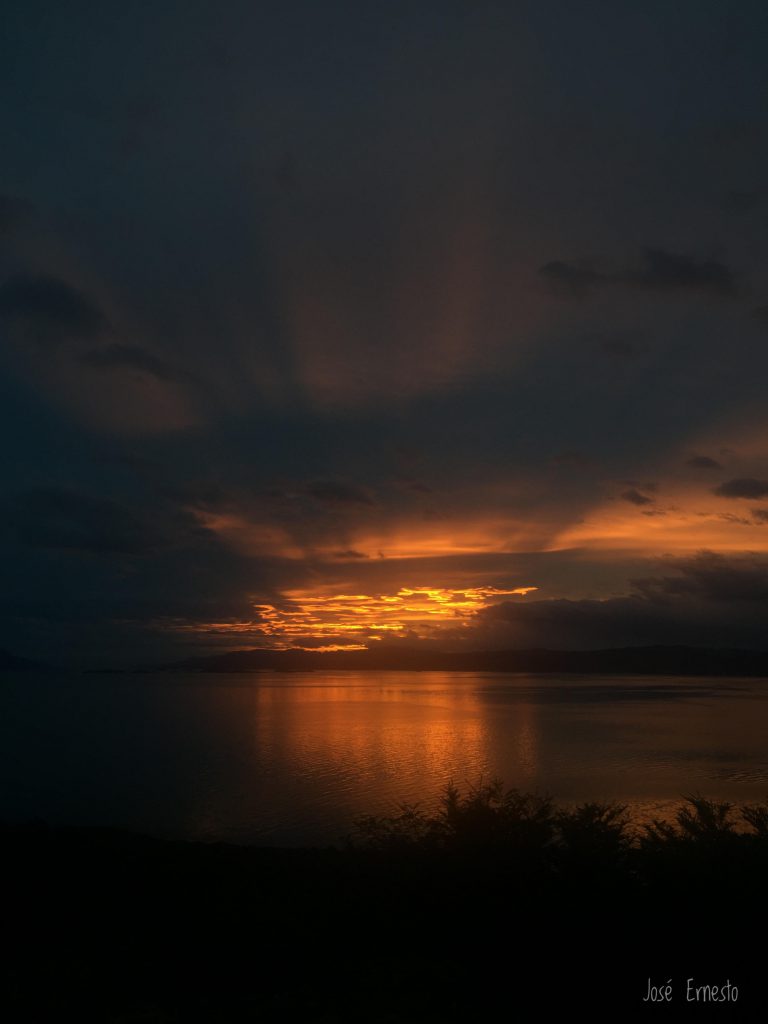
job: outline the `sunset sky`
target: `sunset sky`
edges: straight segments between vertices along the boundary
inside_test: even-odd
[[[156,2],[150,5],[7,0],[0,43],[0,339],[3,452],[2,646],[20,655],[76,664],[130,664],[230,647],[359,647],[423,642],[446,648],[579,648],[666,643],[767,648],[768,552],[768,8],[763,2],[389,2]]]

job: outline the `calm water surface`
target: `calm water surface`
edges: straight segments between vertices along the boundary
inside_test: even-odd
[[[167,836],[280,844],[338,841],[360,814],[393,812],[400,801],[433,803],[448,780],[461,784],[499,776],[510,786],[550,793],[565,802],[618,798],[646,817],[668,813],[682,794],[695,792],[740,803],[768,798],[768,681],[664,677],[605,677],[464,673],[339,672],[232,675],[148,674],[134,675],[6,675],[0,678],[0,818],[115,825]]]

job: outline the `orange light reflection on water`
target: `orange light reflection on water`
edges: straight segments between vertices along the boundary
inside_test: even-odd
[[[299,766],[303,777],[332,775],[344,781],[344,797],[354,814],[393,810],[403,801],[434,804],[441,786],[452,780],[463,787],[491,777],[489,757],[494,745],[489,734],[489,706],[478,694],[474,685],[464,686],[452,679],[447,688],[445,673],[422,673],[413,682],[401,673],[344,672],[336,683],[324,672],[316,686],[308,685],[304,674],[300,685],[291,684],[291,674],[259,677],[276,680],[274,685],[259,685],[254,691],[254,743],[265,759],[276,758]],[[538,740],[535,706],[521,703],[507,721],[507,741],[517,763],[516,777],[525,785],[536,785]],[[376,791],[376,807],[371,806],[371,785]]]

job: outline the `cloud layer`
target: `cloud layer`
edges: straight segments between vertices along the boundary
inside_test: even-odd
[[[646,642],[752,642],[761,592],[738,596],[768,552],[768,417],[765,412],[768,128],[763,112],[765,9],[752,1],[727,10],[694,3],[615,6],[601,14],[558,0],[552,5],[340,4],[155,4],[151,19],[129,5],[120,16],[10,0],[8,29],[0,43],[4,155],[0,181],[0,424],[6,441],[0,503],[5,592],[0,644],[56,660],[121,660],[188,647],[277,641],[259,628],[269,607],[288,624],[299,592],[330,602],[356,593],[379,605],[402,592],[455,594],[537,588],[445,620],[430,614],[404,624],[402,640],[440,642],[557,646]],[[305,621],[307,644],[329,639]],[[703,584],[717,575],[723,599]]]

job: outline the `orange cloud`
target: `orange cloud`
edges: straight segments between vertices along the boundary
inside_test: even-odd
[[[358,524],[345,523],[343,539],[337,533],[327,537],[303,538],[301,527],[267,519],[257,521],[237,512],[213,512],[192,507],[191,512],[202,526],[214,533],[234,550],[248,557],[270,556],[296,560],[308,558],[338,562],[355,562],[364,559],[415,559],[464,555],[546,550],[559,526],[542,515],[525,520],[495,513],[467,518],[456,516],[434,519],[390,518],[383,509],[373,523],[369,514]]]
[[[739,502],[715,495],[711,486],[687,483],[663,486],[655,501],[642,506],[619,500],[608,501],[595,508],[581,522],[567,527],[555,537],[549,549],[553,551],[576,548],[633,553],[652,556],[660,554],[684,554],[704,549],[722,552],[751,551],[768,551],[768,531],[764,520],[754,514],[752,507],[756,502]]]
[[[321,645],[311,644],[313,650],[362,649],[381,639],[383,634],[398,636],[415,635],[421,637],[432,636],[442,627],[468,627],[477,613],[496,601],[513,595],[524,596],[538,588],[527,586],[505,589],[489,586],[462,589],[423,587],[402,587],[395,593],[373,594],[329,593],[321,588],[304,588],[285,591],[279,606],[272,604],[253,604],[254,618],[246,621],[216,622],[200,624],[166,623],[164,628],[168,631],[245,638],[269,647],[303,646],[311,641],[322,641]]]

